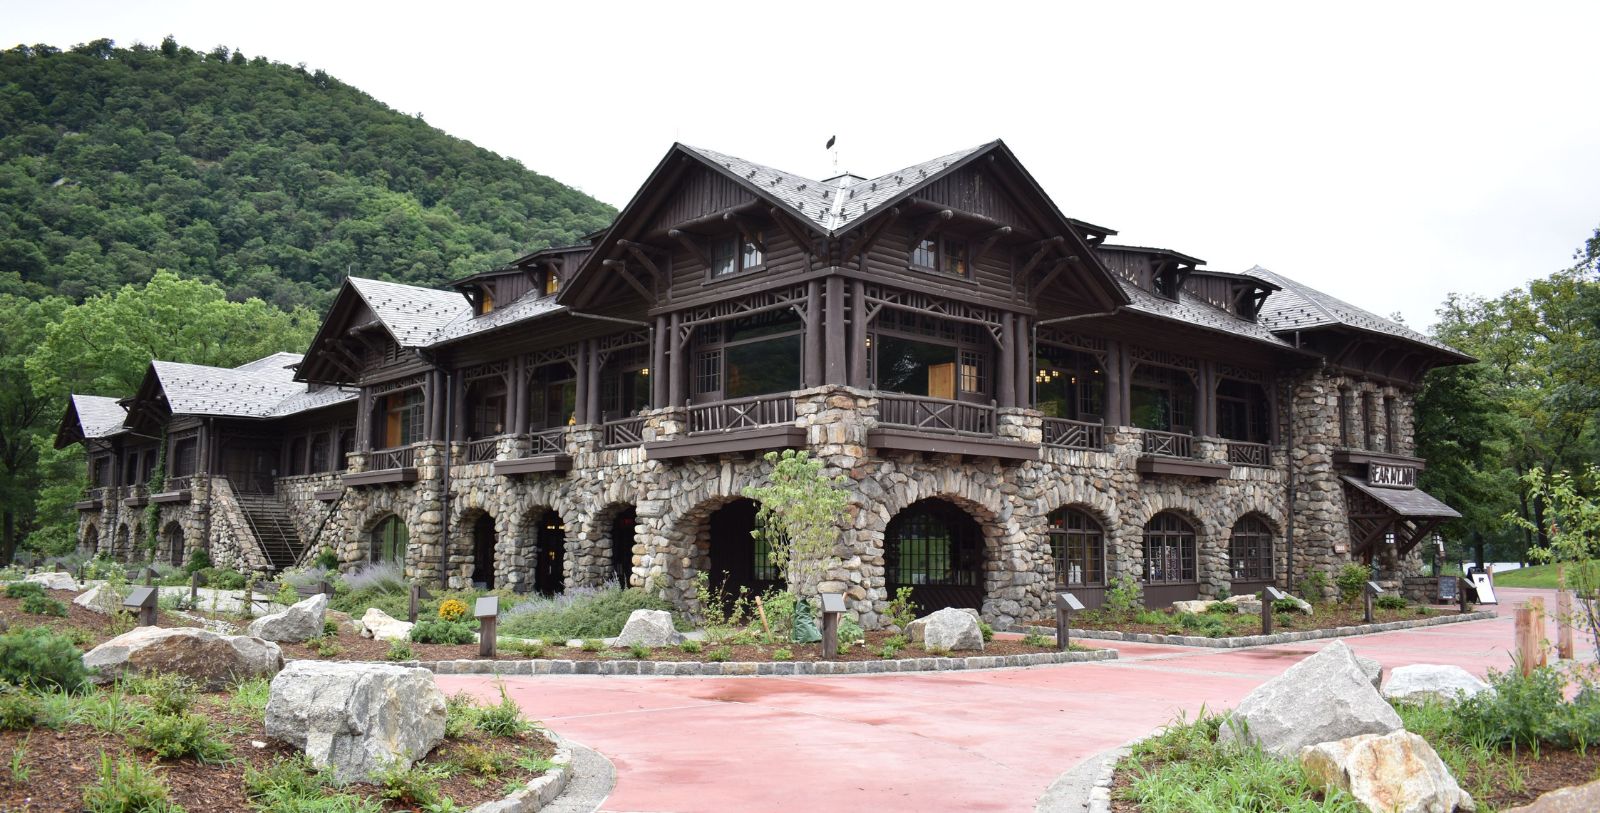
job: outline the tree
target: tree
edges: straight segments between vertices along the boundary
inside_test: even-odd
[[[1564,470],[1547,475],[1539,468],[1529,472],[1523,481],[1529,493],[1546,506],[1545,517],[1547,523],[1540,538],[1548,540],[1533,552],[1540,560],[1567,564],[1562,570],[1562,587],[1576,592],[1578,609],[1596,644],[1596,650],[1600,653],[1600,616],[1596,609],[1596,599],[1600,599],[1600,468],[1592,464],[1576,475]],[[1529,521],[1516,514],[1508,514],[1505,518],[1509,523],[1526,526]]]
[[[25,371],[25,362],[29,353],[41,343],[47,326],[67,305],[59,297],[31,303],[19,297],[0,294],[0,380],[6,383],[0,387],[0,563],[10,563],[21,539],[32,530],[36,497],[40,486],[39,449],[52,423],[49,419],[57,406],[34,389]]]
[[[773,566],[788,576],[790,591],[803,601],[805,591],[814,591],[829,569],[838,563],[835,549],[849,500],[843,477],[823,475],[824,461],[811,457],[808,451],[785,450],[781,452],[768,452],[763,458],[773,466],[766,485],[746,487],[742,493],[759,504],[753,535],[765,543]]]

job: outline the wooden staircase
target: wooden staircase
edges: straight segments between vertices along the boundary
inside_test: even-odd
[[[304,546],[284,504],[271,494],[252,492],[237,492],[236,498],[256,538],[258,545],[275,572],[294,566],[301,554]]]

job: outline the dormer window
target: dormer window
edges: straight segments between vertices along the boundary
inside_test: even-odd
[[[554,270],[548,270],[544,273],[542,287],[543,295],[548,296],[556,294],[559,290],[561,281],[559,276]]]
[[[969,251],[967,242],[959,237],[940,234],[918,241],[912,252],[911,265],[918,270],[933,271],[960,277],[967,277],[970,273]]]
[[[712,278],[723,277],[754,269],[762,265],[764,261],[764,256],[760,246],[749,239],[738,236],[729,236],[712,242],[709,255]],[[754,236],[760,240],[759,232]]]
[[[495,306],[492,290],[485,286],[478,289],[478,294],[475,311],[476,315],[483,315],[492,312]]]

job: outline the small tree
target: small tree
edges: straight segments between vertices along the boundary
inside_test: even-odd
[[[823,461],[811,458],[808,451],[785,450],[781,452],[768,452],[763,458],[774,466],[765,485],[745,487],[743,495],[759,503],[753,537],[765,543],[770,561],[779,572],[788,574],[790,591],[800,598],[801,585],[815,585],[838,559],[834,552],[841,520],[849,503],[845,477],[823,475]]]
[[[1546,476],[1538,467],[1531,470],[1523,479],[1530,500],[1539,499],[1544,502],[1547,527],[1541,530],[1516,513],[1508,513],[1505,519],[1512,524],[1531,531],[1546,531],[1547,544],[1532,548],[1530,552],[1537,560],[1566,564],[1562,570],[1561,587],[1574,591],[1582,619],[1600,651],[1600,616],[1596,610],[1596,601],[1600,599],[1600,468],[1592,464],[1576,476],[1564,470]],[[1562,623],[1571,623],[1573,619],[1560,619]]]

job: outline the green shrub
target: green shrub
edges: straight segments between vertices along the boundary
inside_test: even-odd
[[[1274,612],[1283,613],[1294,613],[1300,610],[1299,606],[1292,598],[1286,597],[1287,598],[1278,599],[1273,602],[1273,606]]]
[[[243,783],[246,796],[258,813],[382,813],[383,805],[376,800],[366,800],[354,795],[334,793],[330,773],[314,768],[302,754],[290,759],[277,759],[261,770],[250,766],[246,768]]]
[[[125,694],[119,690],[86,693],[78,703],[77,718],[79,722],[99,732],[120,735],[132,732],[154,715],[145,705],[130,702]]]
[[[590,638],[583,641],[581,647],[582,651],[586,652],[595,653],[600,652],[604,647],[602,639]]]
[[[339,563],[337,554],[332,548],[324,548],[313,560],[313,566],[329,571],[337,571]]]
[[[22,611],[29,614],[63,617],[68,616],[68,609],[65,603],[52,597],[40,595],[36,596],[30,596],[24,598],[21,603]]]
[[[207,570],[212,568],[212,562],[208,552],[203,546],[191,549],[183,570],[188,574]]]
[[[526,658],[535,659],[545,657],[547,646],[540,640],[523,640],[519,639],[510,644],[510,648],[519,655]]]
[[[206,567],[201,570],[206,586],[217,589],[230,590],[242,589],[246,586],[247,578],[243,573],[230,569],[218,569],[211,567]]]
[[[640,588],[621,589],[611,585],[605,588],[578,588],[554,597],[530,599],[506,610],[499,621],[499,632],[510,637],[535,638],[561,641],[565,640],[613,637],[619,635],[630,614],[637,609],[672,610],[672,605]]]
[[[42,585],[31,582],[16,581],[6,585],[4,593],[7,598],[16,599],[22,599],[30,597],[44,597],[45,593]]]
[[[885,660],[898,658],[899,648],[886,644],[881,646],[877,653],[878,657]]]
[[[1393,593],[1386,593],[1377,597],[1374,601],[1376,607],[1389,610],[1403,610],[1409,606],[1409,601],[1401,595]]]
[[[492,736],[503,737],[512,737],[520,735],[531,728],[531,724],[523,717],[520,707],[510,698],[504,685],[499,685],[500,702],[494,705],[479,709],[476,716],[476,728]]]
[[[1328,584],[1326,575],[1323,571],[1317,570],[1309,573],[1299,583],[1300,592],[1309,603],[1319,603],[1326,598]]]
[[[158,715],[148,719],[130,741],[136,747],[151,751],[160,759],[174,759],[191,757],[202,763],[219,763],[231,758],[231,747],[215,736],[211,721],[203,716],[188,714]]]
[[[1371,578],[1371,569],[1367,565],[1353,562],[1344,565],[1339,571],[1335,580],[1341,602],[1349,602],[1359,598],[1365,585]]]
[[[1479,693],[1456,704],[1452,710],[1454,732],[1466,741],[1497,745],[1505,744],[1535,748],[1544,743],[1563,748],[1583,748],[1600,743],[1600,692],[1592,685],[1585,684],[1569,703],[1565,698],[1566,678],[1554,667],[1540,667],[1524,678],[1517,669],[1504,673],[1489,671],[1488,682],[1494,691]]]
[[[270,681],[265,678],[255,678],[234,684],[229,701],[229,709],[236,713],[247,714],[260,718],[264,718],[266,706],[270,698]]]
[[[478,701],[463,690],[447,697],[445,737],[450,738],[461,738],[475,725],[480,709]]]
[[[771,654],[772,661],[788,661],[793,659],[793,653],[789,648],[781,647],[773,650]]]
[[[649,658],[651,653],[651,648],[641,643],[634,643],[628,647],[629,656],[634,659],[639,660],[644,660]]]
[[[126,691],[146,695],[150,700],[150,708],[159,715],[181,715],[188,711],[194,701],[197,687],[194,681],[184,676],[170,673],[146,676],[126,682]]]
[[[1029,632],[1022,638],[1022,643],[1027,646],[1042,648],[1053,646],[1052,639],[1038,632]]]
[[[0,694],[0,730],[28,730],[39,724],[43,709],[39,698],[28,692],[7,687],[7,690]]]
[[[334,658],[343,653],[342,647],[335,637],[323,636],[314,640],[316,654],[322,658]]]
[[[994,635],[994,631],[992,626],[986,622],[980,620],[978,623],[980,630],[981,637],[984,642],[988,642],[992,640]]]
[[[1217,615],[1238,615],[1238,606],[1220,601],[1205,608],[1205,613]]]
[[[1107,589],[1103,606],[1106,611],[1117,615],[1124,616],[1138,611],[1144,608],[1142,587],[1132,575],[1124,574],[1112,579]]]
[[[451,644],[456,645],[473,643],[475,639],[473,625],[466,622],[448,621],[438,618],[421,618],[413,627],[409,636],[411,641],[426,644]]]
[[[1232,631],[1225,621],[1220,616],[1208,613],[1204,614],[1180,613],[1176,616],[1180,625],[1185,632],[1206,637],[1226,637]]]
[[[66,637],[41,626],[18,630],[0,635],[0,680],[16,686],[41,688],[52,687],[75,690],[84,685],[88,675],[82,664],[82,652]]]
[[[120,759],[115,761],[102,750],[96,782],[85,788],[83,794],[83,807],[89,813],[183,813],[183,809],[169,800],[169,788],[155,766],[146,766],[136,762]]]
[[[408,768],[402,768],[398,762],[379,773],[380,797],[394,802],[426,808],[438,804],[442,798],[438,783],[447,776],[445,766],[417,762]]]
[[[864,641],[865,631],[855,619],[849,616],[842,616],[839,621],[837,633],[838,647],[842,651],[857,643]]]
[[[701,652],[703,646],[701,641],[693,639],[685,639],[679,646],[680,651],[686,654],[695,654]]]
[[[1135,623],[1148,625],[1161,626],[1168,623],[1172,620],[1173,616],[1168,613],[1156,610],[1144,609],[1140,609],[1134,613],[1133,620]]]
[[[410,642],[402,640],[391,640],[384,658],[389,661],[409,661],[415,659],[415,654]]]
[[[720,646],[706,653],[705,658],[706,662],[725,662],[730,660],[732,656],[732,651],[730,647],[726,646]]]
[[[886,606],[885,615],[889,622],[903,632],[916,618],[916,610],[912,595],[913,591],[912,587],[901,587],[896,592],[895,598]]]
[[[458,770],[477,776],[497,776],[509,767],[506,761],[482,746],[472,743],[461,743],[454,749],[451,762]]]

